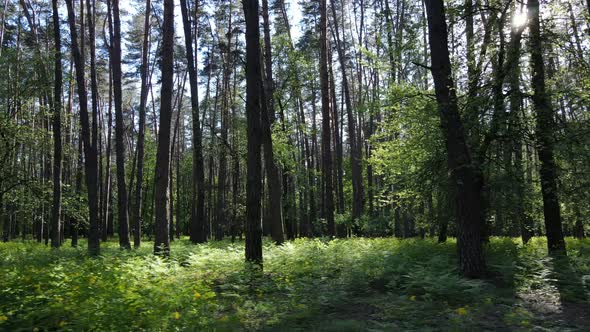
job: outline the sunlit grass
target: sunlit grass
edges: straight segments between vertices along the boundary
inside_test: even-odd
[[[458,276],[455,243],[438,244],[433,240],[383,238],[338,240],[300,239],[277,247],[267,241],[264,245],[264,274],[253,273],[243,261],[243,244],[225,241],[193,246],[187,239],[173,242],[171,259],[162,259],[152,255],[152,243],[145,241],[139,250],[121,251],[114,240],[103,245],[100,258],[88,258],[84,242],[78,248],[64,247],[56,251],[34,242],[15,242],[0,244],[0,330],[10,331],[20,329],[164,331],[192,329],[202,330],[265,329],[304,329],[312,327],[322,330],[405,329],[479,329],[491,324],[517,329],[547,323],[523,303],[519,294],[529,294],[550,299],[556,296],[562,301],[586,301],[590,284],[590,242],[568,239],[569,255],[565,262],[547,257],[543,238],[536,238],[524,248],[517,239],[492,238],[486,256],[492,273],[488,280],[468,280]]]

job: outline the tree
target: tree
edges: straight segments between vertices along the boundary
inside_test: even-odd
[[[142,47],[141,78],[140,96],[139,117],[139,125],[137,141],[137,177],[135,193],[135,204],[133,207],[133,224],[134,246],[136,248],[140,247],[141,241],[142,214],[143,196],[143,190],[144,156],[145,134],[145,125],[148,91],[149,59],[149,46],[150,30],[151,8],[151,0],[146,0],[145,12]]]
[[[325,216],[328,227],[328,235],[332,236],[336,235],[334,216],[334,203],[332,173],[331,132],[330,119],[330,102],[328,64],[327,39],[327,5],[326,0],[320,0],[320,37],[319,41],[320,45],[320,81],[321,99],[322,121],[322,167],[325,205]],[[351,142],[355,139],[351,138]]]
[[[155,232],[154,253],[161,255],[168,256],[170,251],[169,222],[168,194],[170,161],[171,125],[172,113],[173,81],[174,69],[173,65],[174,57],[174,0],[164,0],[164,6],[161,62],[161,69],[160,126],[158,137],[155,177]]]
[[[261,176],[261,145],[262,141],[261,132],[261,110],[262,78],[260,50],[259,11],[258,0],[242,0],[246,26],[246,63],[245,67],[246,77],[246,105],[247,127],[247,163],[246,206],[245,251],[246,260],[251,262],[262,263],[261,200],[262,181]]]
[[[348,132],[350,147],[350,156],[353,194],[352,217],[354,219],[360,218],[363,212],[364,204],[364,193],[362,179],[362,154],[361,147],[358,140],[357,135],[356,125],[348,80],[348,76],[346,72],[346,67],[344,50],[342,45],[336,12],[334,5],[332,3],[331,8],[333,19],[336,47],[339,61],[341,69],[342,83],[347,114],[348,126]],[[361,82],[358,83],[363,87]]]
[[[51,238],[52,247],[56,248],[61,246],[61,231],[62,227],[61,218],[61,204],[62,156],[61,125],[62,95],[61,38],[58,5],[58,0],[52,0],[52,11],[55,43],[54,47],[55,51],[54,85],[53,108],[53,115],[52,119],[54,144],[53,173],[53,186],[52,223],[52,240]]]
[[[130,249],[128,213],[128,197],[125,176],[125,141],[124,143],[125,127],[122,106],[122,81],[121,58],[121,33],[119,9],[119,0],[109,0],[112,5],[113,37],[111,43],[111,51],[110,58],[112,66],[113,78],[113,86],[115,110],[115,140],[116,156],[118,205],[119,241],[121,248]]]
[[[188,74],[191,94],[191,99],[193,139],[193,159],[192,176],[193,182],[192,189],[190,234],[190,238],[193,243],[204,243],[207,239],[204,216],[205,202],[204,177],[204,168],[202,146],[202,136],[201,127],[199,119],[198,82],[197,72],[195,68],[195,62],[192,41],[193,41],[191,21],[189,19],[187,0],[181,0],[180,3],[182,15],[184,32]],[[199,10],[199,0],[196,0],[195,10],[197,14]],[[196,28],[199,22],[194,22]]]
[[[482,180],[481,170],[473,163],[466,140],[462,123],[459,112],[454,82],[452,77],[448,46],[448,37],[443,0],[425,0],[428,19],[429,41],[431,52],[431,70],[434,82],[436,96],[447,153],[447,164],[451,183],[455,191],[456,214],[458,221],[458,232],[457,243],[459,251],[459,259],[460,271],[464,276],[474,278],[483,277],[486,268],[483,253],[481,228],[484,220],[482,196],[481,194]]]
[[[90,255],[98,255],[100,251],[99,232],[98,193],[97,149],[91,142],[87,100],[87,93],[85,81],[84,59],[78,43],[78,33],[72,0],[66,0],[71,40],[71,50],[75,65],[77,90],[79,101],[81,129],[81,136],[83,144],[85,172],[90,220],[88,234],[88,250]],[[81,43],[83,45],[83,37]]]
[[[543,203],[543,209],[548,249],[552,253],[566,253],[566,248],[562,228],[561,214],[557,190],[557,167],[555,163],[553,141],[554,116],[550,97],[546,90],[545,75],[545,67],[543,57],[543,44],[540,29],[540,5],[538,0],[528,0],[527,7],[529,15],[530,48],[531,62],[531,85],[534,93],[532,97],[534,109],[536,114],[536,126],[535,130],[537,151],[539,155],[540,166],[539,170]]]
[[[271,235],[276,244],[281,244],[284,240],[284,229],[282,205],[282,195],[281,180],[279,176],[279,169],[274,159],[272,136],[271,128],[275,119],[273,78],[272,69],[272,59],[269,18],[268,9],[268,0],[262,0],[262,11],[264,34],[264,58],[265,62],[264,67],[266,76],[264,81],[263,96],[261,99],[261,104],[262,136],[264,152],[264,159],[268,183],[269,206],[268,207],[271,220]]]

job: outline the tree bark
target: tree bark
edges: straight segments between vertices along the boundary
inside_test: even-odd
[[[128,198],[125,175],[125,145],[124,141],[125,129],[122,106],[122,80],[121,57],[121,39],[119,7],[119,0],[109,0],[112,6],[113,34],[111,44],[111,50],[110,59],[112,64],[113,78],[113,86],[115,110],[115,144],[116,156],[118,205],[119,241],[120,247],[126,249],[130,249],[128,213]]]
[[[331,136],[330,115],[329,84],[328,71],[327,32],[327,0],[320,0],[320,37],[319,41],[320,45],[320,81],[321,99],[322,121],[322,164],[324,188],[325,210],[325,216],[328,228],[327,233],[330,237],[336,235],[334,216],[334,199],[333,195],[332,170]],[[354,144],[354,138],[351,137],[351,144]]]
[[[458,222],[458,235],[459,263],[461,272],[465,277],[478,278],[483,276],[486,268],[483,253],[481,233],[481,229],[484,220],[481,188],[483,183],[481,171],[473,162],[467,145],[462,122],[460,117],[454,83],[452,77],[448,46],[448,37],[443,0],[426,0],[426,7],[428,15],[429,37],[429,42],[431,49],[431,70],[435,85],[435,91],[447,153],[447,161],[451,184],[456,188],[456,206]]]
[[[333,3],[331,7],[333,18],[336,45],[341,71],[345,102],[347,111],[348,132],[350,147],[350,152],[351,172],[353,195],[352,214],[353,220],[360,218],[362,215],[364,207],[364,193],[362,179],[362,152],[357,140],[356,120],[355,119],[346,70],[345,56],[340,37],[338,22]]]
[[[150,20],[151,16],[151,0],[146,0],[142,48],[141,79],[139,117],[139,125],[137,143],[137,174],[135,194],[135,204],[133,207],[133,225],[134,247],[139,248],[141,244],[142,211],[143,199],[143,192],[142,188],[143,184],[144,162],[145,127],[146,113],[146,108],[148,93],[149,57]]]
[[[272,59],[268,5],[268,0],[262,0],[262,11],[264,35],[264,50],[265,70],[266,76],[264,82],[264,96],[261,100],[262,137],[264,152],[264,159],[268,183],[269,197],[269,216],[271,220],[271,237],[276,244],[280,244],[284,242],[284,224],[283,220],[281,179],[279,173],[279,169],[274,159],[271,127],[275,120],[274,101],[274,89],[272,69]]]
[[[192,126],[193,133],[192,138],[193,149],[192,188],[191,207],[190,240],[194,243],[203,243],[207,241],[206,227],[204,215],[205,204],[204,175],[204,169],[202,149],[202,135],[199,117],[198,90],[198,78],[195,66],[196,59],[193,59],[192,30],[188,12],[187,0],[180,0],[184,31],[187,62],[187,67],[191,94]],[[199,0],[196,0],[195,12],[199,10]]]
[[[90,255],[98,255],[100,251],[98,207],[97,158],[96,146],[92,146],[90,135],[90,126],[88,114],[87,94],[84,71],[84,60],[78,42],[78,34],[72,0],[66,0],[71,39],[71,49],[75,64],[77,89],[79,100],[81,129],[81,133],[84,149],[85,176],[86,180],[88,199],[90,222],[88,233],[88,250]]]
[[[61,45],[61,38],[59,16],[57,0],[53,0],[52,3],[53,29],[54,28],[55,51],[54,97],[52,122],[54,142],[53,175],[53,192],[52,215],[51,223],[52,225],[52,236],[51,243],[52,247],[57,248],[61,246],[61,231],[62,227],[61,216],[61,188],[62,166],[62,152],[61,129],[62,93],[62,80]]]
[[[262,249],[261,208],[262,175],[261,170],[261,108],[262,78],[260,51],[259,12],[258,0],[242,0],[246,26],[246,63],[245,67],[246,77],[246,105],[247,127],[247,171],[246,204],[245,255],[247,261],[262,264]]]
[[[170,160],[170,138],[172,111],[173,79],[174,41],[174,0],[164,0],[163,37],[161,64],[161,93],[160,124],[156,162],[155,187],[155,213],[156,217],[155,232],[154,253],[159,255],[168,256],[170,251],[168,195]]]
[[[555,163],[553,141],[554,115],[550,97],[546,90],[545,81],[545,68],[543,60],[543,46],[540,28],[540,5],[538,0],[528,0],[527,6],[529,18],[530,48],[531,62],[531,85],[534,92],[532,97],[536,118],[536,145],[539,157],[540,165],[539,171],[543,201],[543,207],[548,249],[550,253],[567,253],[562,228],[562,223],[557,189],[557,167]]]

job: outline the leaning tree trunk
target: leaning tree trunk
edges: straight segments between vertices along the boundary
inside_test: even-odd
[[[155,213],[156,217],[155,226],[155,232],[154,253],[168,256],[170,251],[169,224],[168,194],[170,159],[170,136],[172,112],[173,79],[174,41],[174,0],[164,0],[163,34],[163,38],[161,62],[161,92],[160,125],[158,140],[156,163],[155,186]]]
[[[450,175],[450,181],[456,191],[456,210],[458,222],[458,243],[460,271],[464,276],[476,278],[484,276],[485,270],[485,263],[483,253],[481,228],[484,222],[482,195],[481,189],[483,181],[481,171],[472,161],[466,141],[463,127],[458,108],[457,98],[451,73],[451,65],[449,56],[447,28],[443,0],[426,0],[426,7],[428,15],[429,41],[431,49],[431,70],[435,86],[436,99],[439,106],[440,119],[447,150],[447,162]]]
[[[259,12],[258,0],[242,0],[246,26],[246,62],[245,66],[246,80],[246,105],[247,127],[247,164],[246,203],[245,252],[246,260],[251,262],[262,263],[261,195],[262,188],[261,155],[261,109],[262,77],[260,51]]]
[[[61,38],[58,7],[57,0],[52,0],[52,9],[54,33],[55,45],[55,59],[54,96],[52,124],[53,128],[54,144],[53,177],[53,194],[52,217],[51,221],[52,227],[52,247],[56,248],[61,246],[61,234],[62,224],[60,220],[61,208],[61,184],[62,162],[61,120],[62,100],[62,80],[61,47]]]
[[[548,249],[550,253],[560,252],[565,253],[566,249],[563,233],[557,189],[557,167],[555,163],[553,141],[554,116],[550,97],[546,90],[545,81],[545,70],[543,60],[543,48],[540,29],[540,20],[539,16],[540,5],[538,0],[529,0],[527,6],[529,17],[530,48],[531,56],[531,83],[534,93],[532,97],[534,109],[536,114],[536,142],[540,165],[539,171],[543,201],[543,207]]]

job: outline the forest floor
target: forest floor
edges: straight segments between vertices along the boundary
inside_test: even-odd
[[[243,245],[223,241],[194,246],[186,239],[173,241],[171,259],[163,259],[152,256],[152,243],[146,242],[138,250],[122,251],[115,240],[103,244],[102,256],[95,258],[87,258],[84,241],[79,248],[65,247],[56,251],[34,242],[14,242],[0,244],[0,331],[34,330],[95,331],[253,330],[290,331],[483,331],[488,330],[517,331],[590,331],[590,240],[567,239],[568,257],[559,259],[547,257],[544,238],[536,238],[523,247],[517,239],[493,238],[486,248],[486,257],[491,276],[484,280],[468,280],[458,276],[455,243],[438,244],[433,240],[379,238],[375,239],[315,240],[300,239],[277,247],[268,242],[264,243],[264,272],[255,272],[243,262]]]

